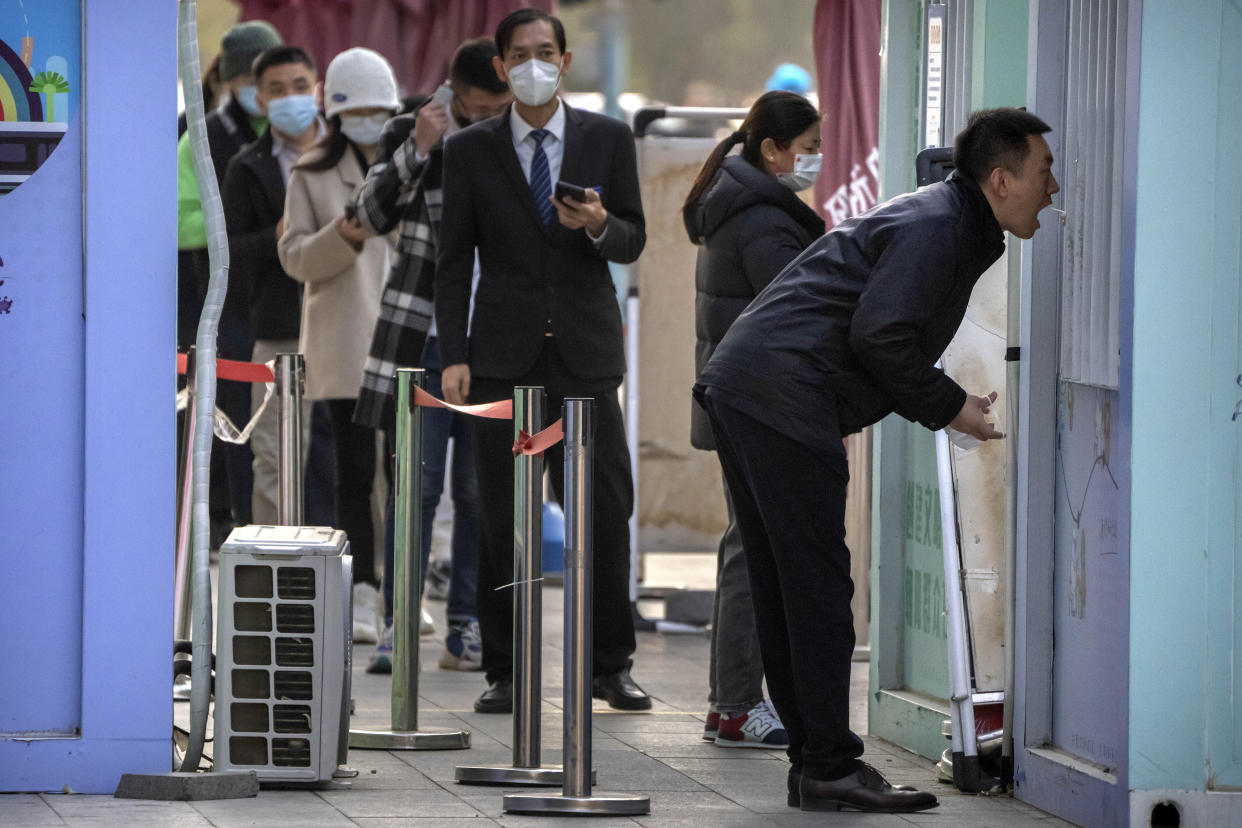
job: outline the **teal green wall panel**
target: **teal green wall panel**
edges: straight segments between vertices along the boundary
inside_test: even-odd
[[[972,88],[972,109],[1025,105],[1026,95],[1028,4],[1026,0],[974,0],[974,46]]]
[[[1198,0],[1176,4],[1146,3],[1143,11],[1137,185],[1134,309],[1130,785],[1131,789],[1193,789],[1237,783],[1239,744],[1237,709],[1229,702],[1237,656],[1237,607],[1228,581],[1237,576],[1237,464],[1222,466],[1218,459],[1238,452],[1239,426],[1228,422],[1238,362],[1237,241],[1242,203],[1222,197],[1222,188],[1237,187],[1239,110],[1237,77],[1242,68],[1236,36],[1240,8],[1236,0]]]

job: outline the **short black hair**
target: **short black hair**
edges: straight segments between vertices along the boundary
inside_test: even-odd
[[[303,64],[313,72],[317,70],[312,58],[303,48],[292,45],[280,45],[268,49],[260,53],[255,59],[252,65],[252,70],[256,84],[260,83],[262,74],[268,69],[274,66],[295,63]]]
[[[566,51],[566,40],[563,25],[559,19],[541,10],[532,8],[524,8],[515,11],[506,16],[498,25],[495,35],[495,43],[499,56],[503,58],[512,38],[513,32],[519,26],[541,21],[546,21],[552,26],[557,44],[562,54]]]
[[[498,54],[494,39],[486,37],[479,37],[463,43],[459,46],[451,61],[450,77],[452,84],[480,89],[491,94],[502,94],[508,91],[508,85],[498,77],[492,61]]]
[[[1051,132],[1051,127],[1035,115],[1018,108],[997,108],[977,111],[969,116],[966,127],[957,135],[954,142],[953,165],[964,175],[980,184],[984,182],[994,168],[1001,167],[1019,175],[1029,153],[1028,136]]]

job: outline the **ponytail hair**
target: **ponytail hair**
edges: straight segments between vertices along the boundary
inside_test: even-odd
[[[684,222],[688,212],[693,209],[712,184],[725,158],[736,145],[742,144],[741,157],[758,170],[766,172],[762,162],[761,145],[769,137],[783,151],[800,135],[820,120],[820,114],[806,98],[791,92],[777,90],[764,93],[755,101],[739,129],[718,144],[705,161],[688,194],[682,208]],[[687,230],[692,242],[698,242],[687,223]]]

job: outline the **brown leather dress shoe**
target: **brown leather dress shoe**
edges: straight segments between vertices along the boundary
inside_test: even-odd
[[[909,789],[900,790],[894,787],[873,767],[860,761],[855,772],[837,780],[816,780],[802,775],[799,786],[800,808],[804,811],[831,811],[847,809],[879,813],[901,813],[925,810],[939,805],[936,797],[930,793]]]
[[[627,669],[614,673],[595,677],[592,686],[592,694],[594,698],[602,699],[615,709],[630,711],[641,711],[650,710],[652,706],[651,698],[633,681]]]

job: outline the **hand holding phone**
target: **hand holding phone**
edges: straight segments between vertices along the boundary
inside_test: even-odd
[[[445,134],[449,126],[451,118],[450,104],[453,98],[452,90],[445,84],[435,90],[430,101],[420,110],[417,116],[414,129],[415,149],[419,155],[426,156]]]
[[[580,203],[586,203],[587,199],[586,194],[586,188],[564,181],[558,180],[555,186],[555,195],[557,199],[571,198]]]

